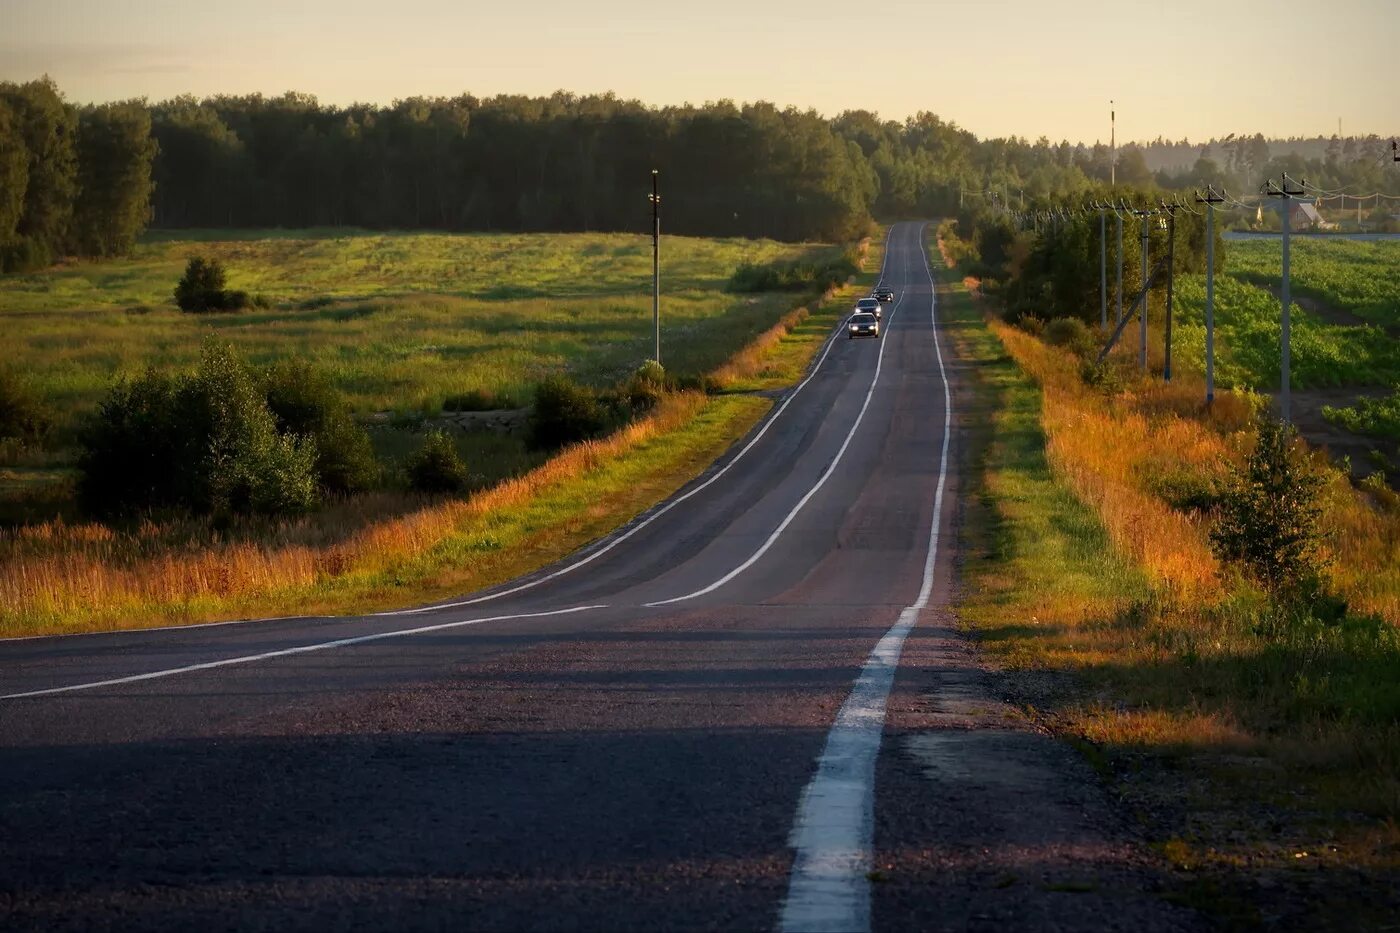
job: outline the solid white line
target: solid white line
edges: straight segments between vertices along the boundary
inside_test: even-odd
[[[870,869],[873,838],[875,764],[881,742],[887,702],[906,637],[932,596],[951,437],[951,394],[938,335],[935,284],[924,247],[924,226],[919,227],[919,248],[933,293],[930,298],[935,348],[942,382],[945,410],[940,468],[921,589],[915,602],[903,610],[894,626],[884,635],[869,656],[830,731],[816,771],[802,795],[789,844],[795,851],[789,889],[778,927],[783,931],[866,931],[870,929]]]
[[[725,575],[704,587],[684,595],[644,604],[649,608],[675,604],[708,594],[723,586],[749,568],[767,553],[809,501],[818,493],[835,471],[843,458],[863,420],[869,407],[880,378],[885,350],[888,345],[885,335],[881,334],[876,370],[857,416],[835,456],[819,479],[801,498],[759,548],[744,561]],[[887,327],[895,319],[905,296],[902,294],[884,323]],[[886,261],[889,255],[889,246],[887,240]],[[881,280],[885,273],[882,268]]]
[[[387,639],[401,637],[490,622],[549,617],[608,607],[601,604],[534,613],[523,613],[451,622],[342,639],[215,661],[94,682],[4,695],[0,695],[0,700],[24,698],[79,691],[169,677],[180,674],[248,663],[280,657],[314,652]]]

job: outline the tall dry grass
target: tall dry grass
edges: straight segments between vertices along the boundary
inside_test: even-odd
[[[68,628],[85,619],[97,628],[123,619],[150,623],[197,620],[228,612],[231,607],[261,605],[268,599],[311,607],[333,587],[350,594],[406,567],[451,539],[475,535],[477,549],[487,557],[512,545],[528,547],[528,527],[517,540],[505,540],[513,532],[505,518],[542,496],[693,420],[707,402],[701,393],[683,393],[666,397],[652,414],[609,437],[572,446],[531,472],[465,499],[406,507],[415,500],[383,493],[323,516],[261,528],[245,537],[203,524],[146,525],[124,532],[98,524],[48,523],[0,533],[0,633],[14,635]],[[455,579],[472,582],[472,568],[465,568]],[[480,570],[490,572],[490,560]]]
[[[1212,409],[1204,407],[1204,382],[1190,375],[1166,384],[1155,378],[1130,378],[1119,392],[1105,393],[1083,383],[1077,357],[994,319],[989,324],[1018,364],[1042,386],[1047,456],[1056,474],[1098,512],[1115,546],[1133,558],[1167,593],[1185,602],[1213,602],[1224,595],[1220,566],[1210,550],[1207,519],[1172,507],[1161,491],[1177,477],[1224,479],[1230,463],[1238,463],[1253,443],[1252,418],[1257,403],[1245,394],[1220,392]],[[1324,525],[1333,559],[1329,571],[1334,587],[1357,609],[1400,624],[1400,511],[1355,488],[1342,472],[1324,466],[1330,472],[1324,500]]]

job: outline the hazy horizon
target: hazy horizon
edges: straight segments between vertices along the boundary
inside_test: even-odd
[[[331,105],[379,104],[413,96],[603,94],[661,107],[720,100],[766,101],[832,115],[860,108],[897,121],[925,110],[985,138],[1014,136],[1091,144],[1109,141],[1109,99],[1116,99],[1118,141],[1203,140],[1239,133],[1274,138],[1332,136],[1341,117],[1343,136],[1391,135],[1400,129],[1400,109],[1388,87],[1389,46],[1400,32],[1383,0],[1341,0],[1331,5],[1329,23],[1346,38],[1328,42],[1324,30],[1309,28],[1301,0],[1176,3],[1171,16],[1096,0],[1063,1],[1054,10],[1023,0],[923,4],[892,0],[874,14],[895,18],[888,28],[853,17],[829,0],[748,5],[735,0],[713,0],[701,15],[653,7],[631,0],[602,0],[588,10],[546,1],[474,10],[439,0],[416,0],[391,9],[358,0],[313,0],[290,8],[265,0],[195,14],[174,0],[76,0],[67,3],[9,0],[0,15],[0,80],[27,81],[48,73],[76,103],[232,94],[303,92]],[[1299,23],[1298,50],[1281,68],[1265,50],[1281,33],[1258,23]],[[1120,39],[1141,32],[1154,39],[1137,47]],[[1200,22],[1215,23],[1214,38],[1201,38]],[[869,38],[845,39],[855,21]]]

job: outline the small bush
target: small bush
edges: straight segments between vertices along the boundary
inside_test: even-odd
[[[1081,365],[1080,371],[1081,379],[1085,384],[1109,395],[1117,394],[1123,387],[1122,373],[1110,358],[1100,362],[1094,357],[1085,359]]]
[[[461,459],[450,437],[443,431],[438,430],[428,434],[419,450],[414,453],[406,464],[406,470],[410,487],[415,491],[434,494],[462,492],[468,486],[468,475],[466,466]]]
[[[175,376],[151,370],[137,380],[118,382],[80,433],[80,498],[87,509],[103,516],[168,508],[218,516],[236,513],[287,515],[308,511],[318,501],[315,442],[279,433],[263,393],[245,363],[230,347],[208,343],[195,373]]]
[[[666,372],[659,362],[652,360],[647,360],[631,375],[620,391],[634,415],[648,411],[655,407],[667,391],[668,381]]]
[[[11,367],[0,367],[0,439],[12,439],[24,444],[38,441],[46,434],[52,423],[52,414],[30,382]]]
[[[201,257],[193,257],[188,261],[185,271],[174,292],[174,297],[181,310],[193,313],[201,313],[222,309],[224,305],[226,274],[222,265],[218,260],[207,260]]]
[[[237,311],[252,308],[268,308],[272,304],[265,296],[251,295],[247,291],[225,289],[226,273],[219,260],[207,260],[201,257],[192,257],[187,264],[185,272],[174,292],[176,301],[181,310],[192,313],[204,313],[218,311]]]
[[[1212,548],[1221,559],[1237,564],[1248,578],[1278,600],[1289,603],[1314,601],[1322,595],[1321,574],[1325,564],[1320,520],[1322,512],[1319,499],[1325,480],[1298,447],[1294,428],[1271,418],[1260,420],[1257,443],[1242,469],[1234,469],[1219,497],[1219,519],[1210,534]]]
[[[609,413],[595,392],[561,375],[556,375],[548,378],[538,386],[528,425],[528,442],[532,448],[544,450],[554,449],[602,435],[609,426]]]
[[[303,361],[291,360],[272,368],[264,378],[264,390],[267,402],[281,433],[310,438],[315,443],[317,476],[321,489],[328,493],[347,494],[366,490],[379,482],[380,470],[368,434],[352,417],[341,394],[334,386],[326,373]]]
[[[1076,318],[1062,318],[1054,319],[1045,324],[1041,337],[1047,344],[1065,349],[1082,358],[1096,355],[1099,348],[1094,334],[1084,322]]]

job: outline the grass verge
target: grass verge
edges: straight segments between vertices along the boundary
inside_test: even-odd
[[[1237,450],[1244,419],[1226,403],[1209,418],[1161,385],[1130,386],[1117,400],[1084,388],[1070,356],[985,318],[966,284],[953,285],[941,307],[984,409],[969,419],[976,436],[966,517],[961,618],[1003,670],[1006,690],[1046,727],[1080,747],[1178,876],[1173,896],[1194,904],[1234,928],[1362,929],[1383,927],[1400,908],[1394,881],[1400,866],[1400,643],[1395,625],[1394,517],[1338,480],[1328,490],[1334,549],[1370,561],[1365,570],[1340,568],[1338,588],[1392,620],[1354,616],[1333,627],[1269,628],[1259,606],[1216,565],[1204,542],[1207,518],[1167,500]]]

